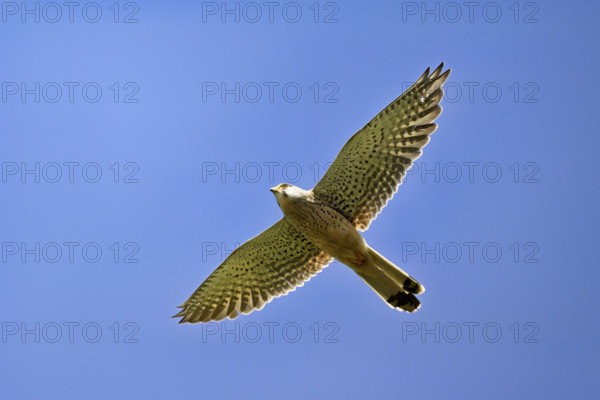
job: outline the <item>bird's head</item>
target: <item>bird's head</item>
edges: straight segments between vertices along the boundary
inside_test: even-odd
[[[282,183],[270,189],[271,192],[273,192],[277,200],[280,205],[284,202],[295,200],[301,197],[305,197],[305,191],[298,187],[286,183]]]
[[[289,194],[285,191],[290,189],[289,188],[294,187],[291,185],[286,183],[282,183],[274,187],[270,188],[270,190],[275,196],[275,197],[279,199],[281,197],[287,197]]]

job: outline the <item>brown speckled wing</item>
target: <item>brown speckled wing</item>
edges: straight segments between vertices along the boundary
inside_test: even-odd
[[[242,245],[231,254],[200,286],[180,308],[184,308],[175,317],[182,317],[179,323],[190,323],[216,321],[226,318],[235,319],[240,313],[247,314],[256,309],[260,309],[275,297],[285,295],[308,280],[331,262],[332,258],[322,252],[309,242],[307,238],[283,219],[281,219],[271,227]]]
[[[325,201],[352,222],[357,229],[366,230],[397,190],[412,163],[422,154],[422,148],[429,142],[429,135],[437,129],[437,124],[433,123],[443,110],[439,104],[443,96],[442,86],[451,70],[442,73],[443,63],[429,75],[429,68],[410,88],[383,110],[345,144],[326,173],[313,189],[315,196]]]

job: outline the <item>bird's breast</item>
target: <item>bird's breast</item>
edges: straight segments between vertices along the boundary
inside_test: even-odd
[[[281,207],[286,219],[318,247],[334,256],[342,249],[351,248],[362,246],[364,240],[360,234],[352,224],[342,215],[334,209],[325,204],[307,201],[291,201]]]

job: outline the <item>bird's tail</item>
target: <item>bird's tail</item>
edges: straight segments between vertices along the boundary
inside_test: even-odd
[[[371,248],[369,248],[369,253],[366,258],[368,263],[373,265],[363,272],[356,271],[359,276],[385,301],[393,308],[398,308],[410,312],[416,311],[420,306],[420,301],[414,296],[420,294],[425,291],[424,287],[416,280]]]

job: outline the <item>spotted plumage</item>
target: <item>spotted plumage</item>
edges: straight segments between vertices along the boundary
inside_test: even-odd
[[[360,230],[365,230],[396,192],[404,177],[414,161],[421,156],[423,147],[429,142],[429,135],[437,129],[437,124],[432,122],[441,114],[442,109],[439,103],[443,96],[442,86],[451,70],[442,73],[443,63],[429,76],[429,69],[404,93],[382,111],[348,141],[341,150],[334,162],[313,190],[317,196],[326,201],[345,216]]]
[[[442,73],[443,63],[430,74],[429,69],[404,93],[381,112],[347,142],[321,180],[312,190],[307,191],[289,184],[281,184],[271,189],[285,217],[268,229],[236,249],[181,306],[182,310],[174,317],[181,317],[180,323],[204,322],[236,317],[261,308],[273,298],[286,294],[304,283],[335,259],[350,267],[391,307],[411,312],[419,309],[420,303],[416,296],[424,292],[424,286],[367,245],[359,230],[366,230],[397,190],[412,163],[422,154],[422,149],[438,126],[432,122],[441,114],[442,86],[451,70]]]
[[[275,224],[259,235],[247,241],[233,252],[206,280],[190,298],[180,306],[183,310],[175,317],[183,317],[182,322],[203,322],[237,317],[239,312],[246,314],[255,309],[260,309],[275,297],[285,295],[308,280],[331,262],[332,258],[317,248],[305,237],[282,218]]]

